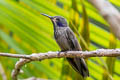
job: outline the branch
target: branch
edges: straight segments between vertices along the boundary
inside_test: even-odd
[[[58,55],[59,52],[55,52],[41,53],[37,53],[39,54],[34,53],[30,55],[26,55],[16,54],[4,53],[0,53],[0,56],[3,56],[15,58],[23,58],[21,59],[16,63],[15,68],[12,73],[12,78],[13,80],[17,80],[17,77],[20,71],[21,67],[25,65],[25,64],[30,62],[33,61],[40,61],[46,59],[56,58],[69,57],[84,57],[82,58],[91,57],[106,57],[104,56],[109,57],[115,57],[120,56],[120,49],[97,49],[99,50],[91,51],[72,51],[62,52]]]
[[[59,52],[55,52],[41,53],[34,53],[30,55],[24,55],[18,54],[4,53],[0,53],[0,56],[10,57],[15,58],[20,58],[29,59],[35,61],[36,61],[47,59],[54,58],[69,57],[84,57],[82,58],[91,57],[105,57],[103,56],[110,57],[115,57],[120,56],[120,49],[97,49],[99,50],[91,51],[74,51],[60,52],[60,54],[58,55]]]
[[[11,74],[12,78],[12,80],[17,80],[17,77],[22,67],[23,66],[27,63],[31,62],[33,60],[27,59],[21,59],[16,63],[15,68],[12,72],[12,76]]]
[[[51,79],[43,79],[41,78],[32,77],[25,79],[21,79],[24,80],[53,80]]]
[[[120,14],[118,10],[111,4],[107,1],[109,0],[87,0],[96,8],[97,8],[98,11],[104,18],[108,23],[109,24],[111,29],[116,36],[116,38],[117,36],[119,40],[120,38]]]
[[[0,64],[0,73],[2,77],[3,80],[7,80],[7,78],[5,72],[1,63]]]

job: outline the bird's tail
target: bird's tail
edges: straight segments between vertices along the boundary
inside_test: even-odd
[[[82,75],[84,77],[90,76],[89,75],[89,73],[88,68],[83,58],[67,58],[68,62],[72,65],[73,69],[75,69],[75,71],[76,71]]]

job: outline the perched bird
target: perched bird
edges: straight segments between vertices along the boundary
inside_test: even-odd
[[[46,16],[51,19],[52,22],[54,27],[54,36],[57,43],[61,49],[61,51],[80,51],[81,49],[81,48],[78,41],[73,32],[68,25],[66,19],[60,16],[49,16],[45,14],[41,14],[45,16]],[[74,70],[81,74],[84,78],[85,77],[89,76],[89,72],[85,62],[83,58],[76,57],[74,58],[67,58],[68,62],[70,63]]]

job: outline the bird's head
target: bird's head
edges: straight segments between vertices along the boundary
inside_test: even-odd
[[[51,19],[52,23],[53,23],[54,27],[67,27],[68,26],[67,23],[66,19],[61,16],[50,16],[45,14],[41,14],[45,16],[46,16]]]

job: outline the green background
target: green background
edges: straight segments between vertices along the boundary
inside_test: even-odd
[[[120,48],[120,41],[112,34],[108,24],[102,17],[94,7],[86,0],[0,0],[0,52],[4,52],[16,54],[28,54],[44,52],[53,51],[60,51],[60,50],[54,39],[53,32],[53,26],[50,20],[44,16],[43,16],[39,13],[44,13],[53,16],[59,15],[64,17],[68,20],[69,25],[74,32],[79,41],[81,45],[83,50],[94,50],[104,48]],[[19,79],[23,79],[28,78],[33,76],[36,77],[44,79],[57,80],[82,80],[78,74],[73,70],[66,60],[62,58],[58,59],[54,59],[44,60],[40,62],[37,61],[27,64],[22,68],[23,72],[19,75]],[[90,72],[90,76],[85,80],[119,80],[120,78],[120,59],[119,57],[115,58],[109,57],[111,58],[103,57],[102,58],[96,57],[92,57],[86,60]],[[0,57],[0,62],[5,72],[6,77],[7,75],[7,80],[11,80],[11,72],[14,68],[15,63],[20,59],[16,59],[4,57]],[[116,8],[120,11],[120,0],[109,0]],[[2,80],[2,76],[0,74],[0,80]]]

